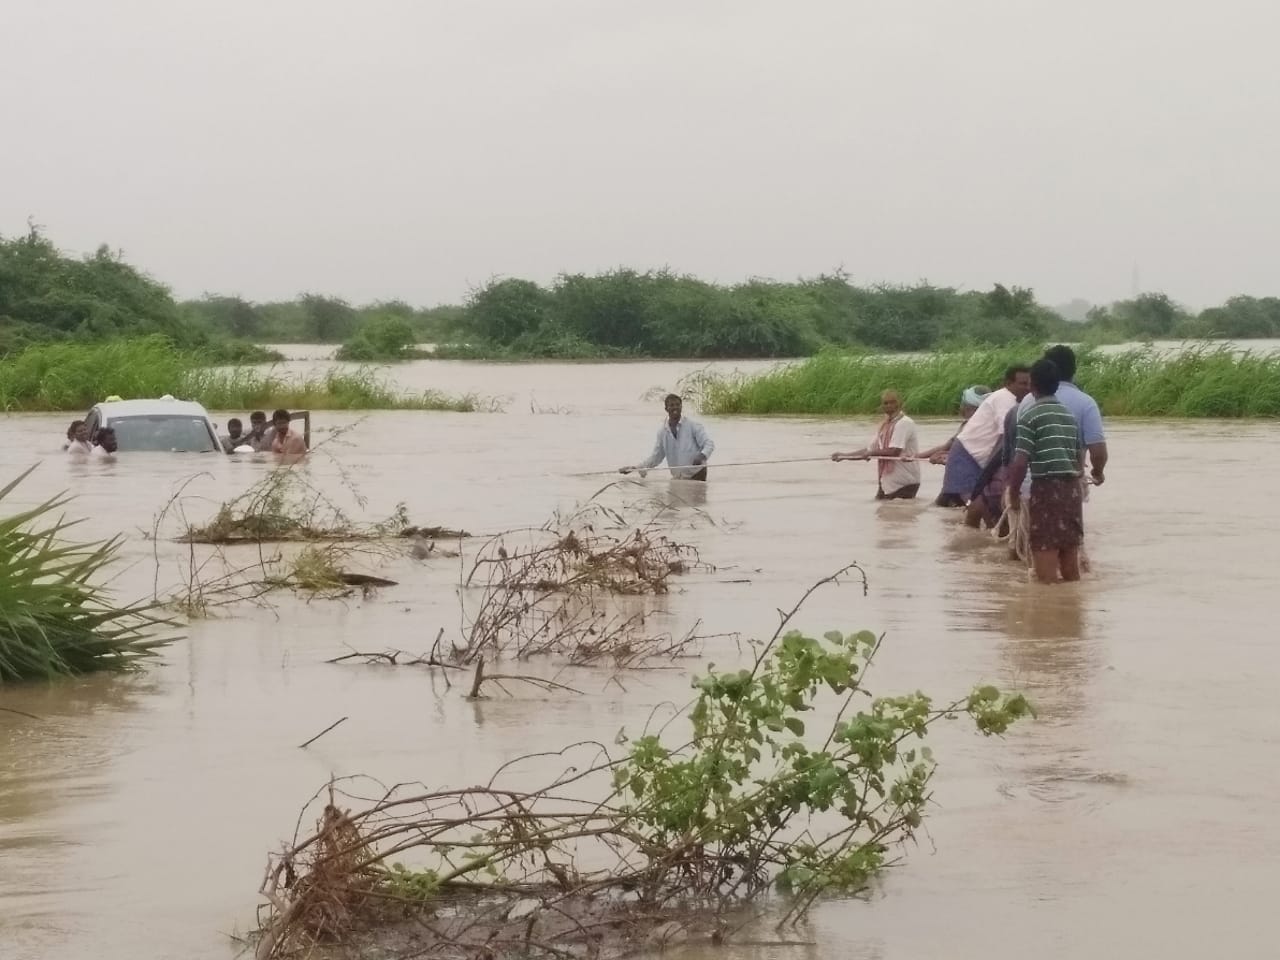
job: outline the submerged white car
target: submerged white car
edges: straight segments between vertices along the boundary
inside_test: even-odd
[[[166,396],[158,399],[109,400],[96,404],[84,418],[91,437],[100,426],[114,428],[120,452],[178,452],[223,453],[223,447],[219,441],[214,424],[202,404]]]

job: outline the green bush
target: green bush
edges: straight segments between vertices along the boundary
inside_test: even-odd
[[[353,337],[347,341],[337,353],[337,360],[368,362],[397,361],[411,358],[414,354],[415,332],[409,321],[397,315],[380,315],[366,320]]]
[[[155,615],[156,603],[117,606],[102,588],[91,583],[114,558],[121,540],[83,544],[64,541],[64,533],[74,524],[52,516],[70,501],[57,496],[33,508],[0,520],[0,684],[82,674],[97,670],[125,670],[136,666],[174,638],[165,634],[171,623]],[[27,471],[0,491],[1,501],[32,471]]]

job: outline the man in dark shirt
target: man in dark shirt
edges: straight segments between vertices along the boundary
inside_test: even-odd
[[[1059,381],[1058,370],[1051,360],[1040,360],[1031,369],[1032,393],[1036,401],[1017,418],[1016,449],[1008,475],[1009,509],[1016,513],[1022,509],[1021,488],[1025,475],[1031,475],[1030,498],[1026,506],[1030,548],[1037,578],[1044,583],[1079,580],[1080,576],[1079,556],[1084,534],[1082,510],[1084,447],[1080,425],[1074,415],[1056,397]]]

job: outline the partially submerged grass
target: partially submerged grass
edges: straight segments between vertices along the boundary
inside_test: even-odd
[[[439,527],[410,527],[405,506],[399,503],[391,515],[377,522],[355,522],[330,498],[308,482],[304,473],[282,464],[240,495],[219,504],[209,520],[195,523],[187,517],[185,487],[201,475],[189,478],[155,518],[149,536],[157,544],[155,598],[189,617],[208,617],[220,610],[242,608],[246,603],[268,607],[267,594],[284,589],[322,597],[344,597],[357,587],[368,593],[372,588],[395,585],[395,581],[348,569],[353,562],[368,566],[408,552],[422,559],[432,551],[412,552],[430,538],[467,537],[467,533]],[[169,592],[160,591],[158,543],[172,516],[178,527],[177,540],[189,546],[181,568],[181,585]],[[348,488],[362,508],[366,503],[349,483]]]
[[[470,412],[497,410],[497,402],[474,395],[452,396],[434,390],[406,394],[368,368],[296,378],[250,366],[216,368],[209,366],[209,358],[177,349],[163,336],[98,343],[57,343],[37,345],[0,361],[0,408],[10,411],[83,411],[112,394],[127,398],[159,397],[168,394],[198,401],[210,409],[384,409]]]
[[[464,412],[496,412],[500,407],[496,400],[473,394],[455,396],[432,390],[410,393],[399,391],[371,369],[360,369],[353,372],[330,371],[301,379],[280,376],[252,368],[199,368],[188,371],[183,382],[183,394],[199,401],[210,409],[269,409],[274,408],[324,410],[411,410]]]
[[[724,377],[703,373],[686,382],[686,389],[700,399],[702,410],[712,414],[868,415],[878,411],[880,394],[887,389],[897,389],[908,412],[919,415],[950,415],[956,411],[962,390],[974,384],[998,385],[1007,366],[1036,360],[1042,351],[1038,345],[908,356],[829,353],[753,376]],[[1145,349],[1116,354],[1082,351],[1075,382],[1094,397],[1107,416],[1176,417],[1280,417],[1280,355],[1233,351],[1227,348],[1206,348],[1171,354]]]
[[[390,516],[381,521],[363,524],[352,521],[341,508],[288,466],[282,466],[271,472],[243,493],[220,504],[213,517],[203,525],[184,521],[185,528],[179,538],[182,542],[208,544],[377,540],[398,536],[409,527],[406,507],[400,503]]]
[[[70,501],[60,495],[0,521],[0,684],[24,680],[44,680],[102,670],[122,671],[133,667],[175,638],[159,635],[170,623],[155,614],[156,603],[116,605],[102,587],[90,583],[112,561],[121,543],[118,538],[98,543],[67,542],[65,532],[75,524],[53,515]],[[30,469],[0,491],[0,501],[31,473]]]

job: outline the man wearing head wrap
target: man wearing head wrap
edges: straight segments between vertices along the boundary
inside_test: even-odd
[[[986,395],[956,436],[947,454],[942,491],[938,499],[940,505],[968,505],[982,493],[982,473],[999,449],[1003,435],[1006,415],[1030,389],[1029,370],[1026,366],[1012,366],[1006,370],[1002,387]],[[965,522],[972,526],[979,526],[983,519],[979,510],[969,510]]]
[[[877,500],[914,499],[918,492],[921,477],[918,461],[918,438],[914,421],[904,413],[899,395],[893,390],[885,390],[881,397],[881,409],[885,417],[868,447],[853,452],[832,454],[832,461],[855,460],[867,460],[874,456],[878,458],[878,481]]]
[[[984,385],[974,385],[962,391],[960,406],[961,428],[970,420],[983,400],[990,392],[990,388]],[[949,453],[959,434],[959,428],[947,441],[920,454],[920,459],[926,459],[937,465],[945,464]],[[956,496],[941,494],[935,500],[936,505],[947,507],[964,507],[964,501]]]

